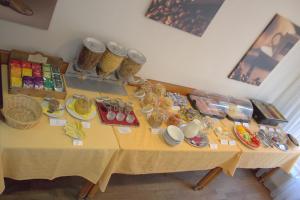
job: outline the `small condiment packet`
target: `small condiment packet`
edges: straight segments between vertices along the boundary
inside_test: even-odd
[[[84,128],[88,128],[86,129],[91,128],[91,123],[90,122],[86,122],[82,121],[81,123],[83,127]]]
[[[265,130],[266,130],[266,127],[262,125],[261,124],[260,129]]]
[[[241,125],[241,122],[234,122],[236,126],[237,125]]]
[[[210,148],[211,149],[218,149],[218,145],[213,143],[211,143],[209,144]]]
[[[118,129],[119,133],[124,134],[130,133],[131,132],[131,128],[129,127],[118,127]]]
[[[243,123],[243,126],[247,127],[248,129],[249,127],[249,123]]]
[[[161,128],[150,128],[152,134],[159,134],[163,131],[162,130]]]
[[[236,141],[234,140],[230,140],[229,143],[229,145],[233,146],[236,145]]]
[[[221,139],[220,142],[222,145],[228,145],[228,140],[224,139]]]
[[[82,146],[83,145],[83,141],[79,139],[73,139],[73,145],[76,146]]]
[[[67,121],[64,119],[50,118],[49,119],[50,126],[65,126],[65,125]]]

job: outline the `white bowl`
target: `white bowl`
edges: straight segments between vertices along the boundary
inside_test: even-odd
[[[173,125],[171,125],[167,127],[167,134],[170,138],[176,142],[180,142],[184,140],[184,135],[181,129]]]
[[[182,141],[177,141],[172,138],[167,132],[166,130],[164,133],[164,137],[166,141],[167,139],[168,143],[176,144],[178,144]]]
[[[169,137],[167,132],[166,130],[163,134],[163,137],[165,141],[168,145],[173,146],[177,145],[181,142],[177,142],[170,138],[170,135]]]

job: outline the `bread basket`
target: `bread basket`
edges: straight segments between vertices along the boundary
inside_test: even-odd
[[[3,115],[7,124],[12,127],[14,128],[21,129],[27,129],[31,128],[38,123],[42,115],[42,108],[39,102],[32,98],[28,96],[24,95],[14,95],[16,96],[11,96],[5,99],[5,102],[3,110]]]

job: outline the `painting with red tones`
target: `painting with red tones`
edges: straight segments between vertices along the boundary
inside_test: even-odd
[[[202,36],[211,21],[225,0],[152,0],[151,4],[146,13],[146,17],[162,23],[193,34],[197,36]]]

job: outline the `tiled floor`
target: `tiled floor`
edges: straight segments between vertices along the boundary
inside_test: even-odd
[[[97,193],[94,199],[99,200],[169,200],[167,199],[178,200],[186,199],[191,200],[202,200],[200,199],[212,200],[270,200],[269,193],[261,184],[257,182],[253,174],[250,170],[238,170],[233,178],[222,174],[207,187],[201,191],[193,191],[190,187],[197,182],[199,178],[205,175],[205,172],[192,172],[165,174],[143,175],[136,176],[118,175],[113,175],[109,185],[105,193]],[[77,199],[77,195],[80,188],[84,183],[84,180],[78,177],[67,177],[57,179],[53,181],[38,180],[26,181],[20,181],[6,180],[6,190],[4,194],[0,196],[0,200],[70,200]]]

